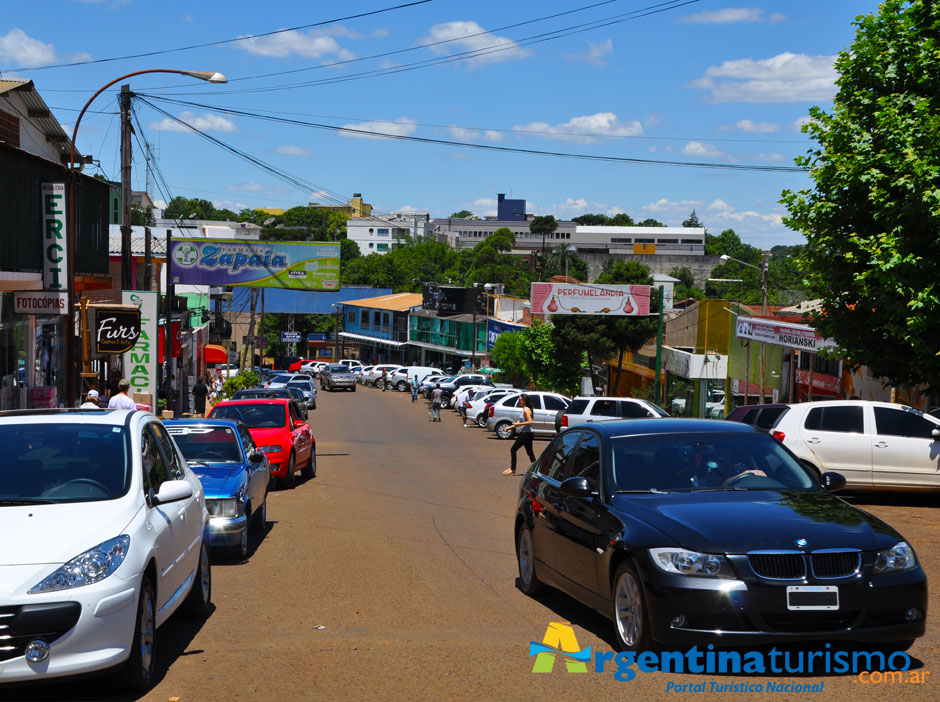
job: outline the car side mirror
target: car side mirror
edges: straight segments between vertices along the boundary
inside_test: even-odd
[[[843,488],[846,483],[845,477],[841,474],[833,472],[827,472],[822,474],[820,481],[825,490],[829,492],[834,492]]]
[[[250,455],[249,460],[252,463],[263,463],[265,456],[260,452],[256,452]]]
[[[931,433],[934,438],[940,438],[940,428],[934,428]]]
[[[564,496],[579,497],[588,497],[595,494],[587,479],[582,476],[574,476],[568,478],[562,482],[560,488],[561,492]]]
[[[155,495],[151,489],[150,493],[150,503],[152,507],[173,502],[178,501],[192,497],[193,493],[192,485],[187,480],[169,480],[162,483],[158,492]]]

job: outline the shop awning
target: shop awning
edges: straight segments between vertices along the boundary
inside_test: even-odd
[[[393,348],[397,348],[408,344],[410,342],[402,342],[386,339],[373,337],[365,335],[348,332],[340,332],[339,336],[360,342],[367,342],[374,345],[387,346]]]
[[[226,348],[222,346],[213,344],[208,344],[205,346],[204,357],[206,363],[227,363],[228,359],[228,352]]]

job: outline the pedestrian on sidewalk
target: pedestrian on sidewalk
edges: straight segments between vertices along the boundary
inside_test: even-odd
[[[99,399],[99,394],[97,390],[92,389],[87,392],[85,400],[80,407],[82,409],[99,409],[100,407],[98,403]]]
[[[121,378],[117,384],[118,393],[110,398],[108,406],[109,409],[136,409],[136,404],[127,394],[130,388],[130,383],[127,379]]]
[[[467,411],[470,406],[470,395],[473,393],[465,393],[458,403],[458,411],[462,418],[463,422],[463,427],[466,428],[470,425],[466,424],[468,423]]]
[[[511,455],[511,467],[503,471],[503,475],[510,476],[516,474],[517,457],[516,455],[519,448],[524,447],[531,463],[537,460],[533,450],[533,444],[534,434],[532,428],[533,418],[533,414],[532,410],[529,406],[527,395],[523,394],[519,398],[519,406],[522,408],[523,416],[520,421],[510,425],[507,429],[511,430],[519,428],[515,441],[510,451]]]
[[[199,376],[192,390],[193,400],[196,417],[204,417],[206,409],[206,401],[209,393],[209,389],[203,377]]]
[[[432,391],[431,395],[432,421],[441,422],[441,417],[440,411],[441,409],[443,392],[440,387],[440,383],[437,383]]]
[[[387,368],[383,368],[381,377],[382,379],[382,391],[385,392],[387,388],[388,384],[388,372]]]
[[[411,389],[412,403],[416,403],[417,399],[419,384],[418,380],[417,375],[413,375],[411,379]]]

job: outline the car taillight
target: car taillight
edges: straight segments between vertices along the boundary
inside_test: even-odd
[[[488,407],[488,417],[492,418],[495,414],[495,410],[494,406],[490,405]]]
[[[784,441],[785,437],[785,433],[781,431],[772,431],[771,434],[773,438],[781,442],[781,443]]]
[[[563,415],[561,419],[561,426],[564,427],[568,427],[568,420],[567,415]]]

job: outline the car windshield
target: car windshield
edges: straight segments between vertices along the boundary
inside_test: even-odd
[[[214,408],[211,414],[212,419],[229,419],[243,422],[247,428],[276,428],[285,426],[287,422],[286,406],[282,404],[273,404],[261,403],[255,404],[246,403],[242,404],[219,405]]]
[[[288,374],[280,374],[271,378],[270,382],[274,383],[278,383],[285,384],[291,380],[295,376]]]
[[[187,461],[209,463],[242,463],[244,458],[233,427],[198,425],[168,425],[167,429],[174,439]]]
[[[758,490],[811,489],[819,487],[803,467],[773,439],[766,435],[717,433],[625,436],[614,438],[612,444],[614,492],[647,492],[749,489]]]
[[[233,400],[256,398],[290,398],[291,395],[287,389],[275,388],[273,389],[249,389],[237,391],[232,397]]]
[[[131,464],[127,443],[127,430],[121,426],[62,423],[52,424],[8,424],[0,428],[0,445],[4,446],[4,459],[0,464],[0,506],[41,503],[84,502],[115,499],[125,494],[129,488]]]
[[[303,390],[310,390],[312,387],[312,382],[308,379],[304,378],[302,379],[295,379],[291,380],[288,384],[289,387],[296,387]]]
[[[340,364],[332,364],[328,366],[329,373],[333,374],[340,373],[344,373],[348,372],[348,368],[344,365]]]

